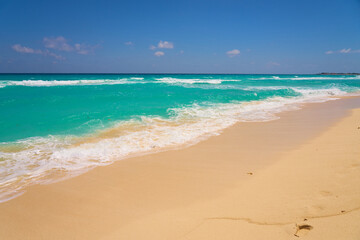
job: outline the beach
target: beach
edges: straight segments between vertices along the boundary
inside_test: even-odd
[[[211,137],[192,146],[124,159],[107,166],[97,167],[84,174],[57,183],[28,186],[23,195],[0,204],[0,239],[298,239],[359,239],[360,235],[360,136],[360,98],[355,97],[321,103],[309,103],[299,111],[286,111],[279,114],[280,119],[267,122],[240,122],[224,130],[220,135]]]
[[[143,1],[69,1],[17,0],[0,3],[0,25],[4,36],[0,40],[0,240],[298,240],[360,240],[360,42],[359,19],[360,1],[265,1]]]
[[[265,1],[143,1],[69,1],[17,0],[0,3],[0,24],[3,34],[0,40],[0,240],[307,240],[360,240],[360,42],[359,19],[360,1]]]

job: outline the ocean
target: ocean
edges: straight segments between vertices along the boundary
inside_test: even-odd
[[[26,186],[38,183],[47,183],[85,172],[94,167],[111,163],[135,155],[151,153],[168,149],[191,145],[219,133],[224,129],[238,122],[258,122],[275,120],[280,112],[299,109],[306,103],[334,100],[341,96],[360,95],[360,76],[341,75],[220,75],[122,74],[0,74],[0,201],[5,201],[21,194]]]

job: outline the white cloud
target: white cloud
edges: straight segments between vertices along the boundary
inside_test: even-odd
[[[161,51],[157,51],[153,54],[158,57],[166,55],[165,54],[165,53]]]
[[[172,49],[174,48],[174,44],[172,42],[164,41],[160,40],[158,44],[157,45],[157,46],[152,45],[148,48],[151,50],[162,49]]]
[[[59,55],[58,55],[47,50],[48,51],[44,52],[45,57],[47,55],[55,58],[59,60],[65,60],[65,58],[63,56]]]
[[[129,46],[134,45],[134,43],[130,41],[125,42],[124,44]]]
[[[69,52],[74,50],[74,48],[70,45],[67,42],[67,41],[64,37],[60,36],[59,37],[51,38],[45,37],[43,40],[46,48],[54,49],[62,51],[66,51]]]
[[[54,54],[56,53],[51,52],[48,50],[43,50],[45,51],[38,49],[34,49],[27,47],[21,46],[20,44],[16,44],[11,47],[15,50],[15,51],[21,53],[34,54],[38,54],[46,56],[50,56],[55,58],[59,60],[64,60],[65,58],[60,55]]]
[[[161,48],[159,49],[163,48],[172,49],[174,48],[174,44],[172,42],[164,41],[160,41],[158,44],[158,48]]]
[[[35,54],[39,54],[45,56],[50,56],[56,59],[61,60],[66,59],[62,56],[55,53],[51,51],[49,51],[49,49],[53,49],[57,51],[73,52],[84,55],[91,53],[94,49],[98,47],[100,45],[95,45],[93,46],[82,43],[69,44],[67,39],[61,36],[57,37],[44,37],[43,41],[45,49],[43,50],[39,49],[35,49],[28,47],[23,46],[19,44],[12,45],[12,49],[20,53]]]
[[[234,50],[227,51],[226,53],[229,57],[233,57],[240,54],[240,50],[236,49],[232,49]]]
[[[184,50],[180,50],[179,54],[180,52],[180,54],[184,54]]]
[[[67,39],[61,36],[57,37],[53,37],[51,38],[45,37],[43,41],[46,48],[54,49],[59,51],[74,52],[84,55],[88,54],[94,50],[97,46],[92,46],[82,43],[76,43],[73,45],[69,44]]]
[[[354,53],[360,53],[360,49],[356,50],[352,50],[351,48],[346,48],[336,51],[334,51],[330,50],[325,52],[325,54],[330,54],[339,53],[343,54]]]
[[[94,48],[95,47],[84,44],[80,44],[78,43],[74,45],[76,52],[79,54],[85,55],[91,52]]]
[[[343,53],[350,53],[351,52],[351,48],[347,48],[349,49],[342,49],[338,52]]]
[[[23,46],[21,46],[20,44],[16,44],[11,47],[17,52],[24,53],[29,53],[40,54],[43,52],[40,50],[35,50],[31,48]]]

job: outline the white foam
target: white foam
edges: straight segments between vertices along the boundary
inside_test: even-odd
[[[179,84],[177,83],[186,84],[201,84],[199,83],[205,84],[203,83],[212,84],[221,84],[222,82],[233,81],[242,81],[240,80],[235,80],[217,79],[197,79],[193,78],[189,79],[175,78],[169,77],[165,77],[163,78],[156,78],[155,80],[166,83],[171,84]]]
[[[17,86],[38,87],[42,87],[63,86],[84,85],[109,85],[122,84],[141,83],[138,81],[130,81],[133,80],[142,80],[143,78],[133,78],[129,79],[119,79],[115,80],[111,79],[107,79],[85,80],[50,80],[52,81],[44,80],[33,80],[11,81],[4,81],[0,82],[0,87],[11,86]]]
[[[344,76],[342,75],[341,77],[337,76],[329,75],[331,76],[306,76],[298,77],[300,76],[291,77],[287,77],[271,76],[256,78],[248,78],[251,80],[360,80],[360,75],[352,76]]]
[[[293,78],[282,78],[280,79],[289,80],[360,80],[360,76],[348,77],[317,77],[299,77],[297,76]]]
[[[314,101],[315,99],[320,100],[327,99],[332,96],[342,96],[348,94],[348,92],[344,91],[332,84],[324,88],[319,89],[306,87],[300,87],[278,86],[256,86],[240,88],[240,89],[253,91],[264,90],[262,91],[277,90],[290,89],[294,91],[295,92],[299,93],[303,96],[304,100],[308,98]]]
[[[142,77],[129,77],[131,78],[115,79],[98,79],[90,80],[92,79],[72,80],[38,80],[32,79],[28,80],[16,81],[11,80],[7,81],[0,81],[0,88],[3,88],[7,86],[16,86],[39,87],[66,86],[89,85],[110,85],[125,84],[148,83],[155,83],[157,82],[171,84],[221,84],[222,82],[233,81],[242,81],[240,80],[213,79],[185,79],[168,77],[160,78],[156,78],[155,81],[146,80]]]

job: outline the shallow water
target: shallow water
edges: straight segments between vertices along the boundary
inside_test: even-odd
[[[67,75],[46,74],[10,75],[2,74],[0,78],[0,109],[1,113],[0,124],[0,201],[20,192],[26,185],[45,181],[100,165],[104,165],[134,154],[144,153],[185,144],[190,144],[219,133],[223,129],[241,121],[269,121],[277,118],[276,114],[283,111],[298,109],[305,102],[322,102],[341,96],[358,94],[360,87],[360,76],[282,75],[111,75],[107,74],[85,75]]]

